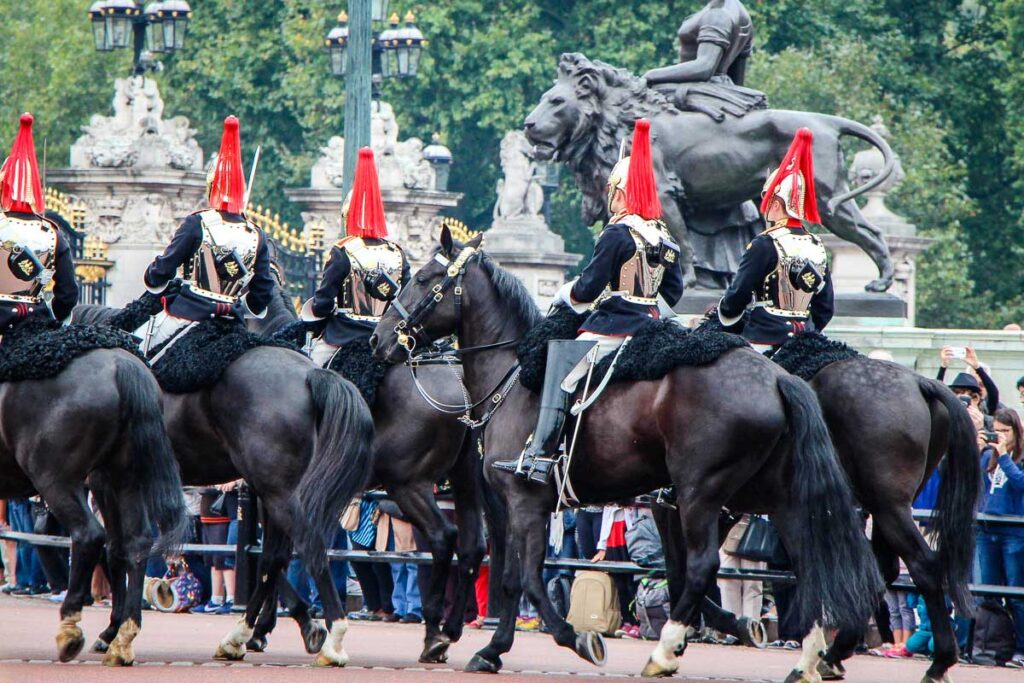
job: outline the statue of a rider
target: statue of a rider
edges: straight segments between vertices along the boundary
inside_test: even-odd
[[[752,53],[754,36],[753,24],[750,16],[740,0],[711,0],[704,8],[684,20],[677,33],[679,40],[679,64],[653,69],[645,73],[644,77],[649,86],[667,95],[680,109],[703,112],[720,121],[727,114],[741,116],[752,109],[767,108],[767,99],[763,93],[744,87],[747,60]]]
[[[591,313],[580,327],[578,339],[549,342],[540,411],[532,439],[519,458],[495,462],[493,467],[542,484],[548,482],[553,465],[560,456],[562,436],[571,397],[580,382],[600,359],[616,351],[648,322],[660,319],[663,305],[674,306],[683,294],[683,278],[679,258],[680,251],[660,219],[662,212],[652,166],[649,120],[637,119],[630,156],[620,160],[613,169],[607,183],[609,213],[613,214],[597,241],[592,259],[577,279],[563,286],[556,298],[556,304]]]
[[[78,300],[78,290],[71,251],[58,226],[45,217],[44,197],[32,132],[33,116],[27,112],[20,117],[20,127],[9,155],[0,169],[0,305],[0,335],[27,319],[67,321]],[[51,280],[53,284],[53,298],[49,305],[44,298],[44,291]]]
[[[338,349],[352,343],[366,344],[387,305],[408,281],[410,276],[410,265],[405,253],[397,243],[387,238],[388,232],[373,150],[366,146],[360,150],[352,190],[342,210],[347,234],[332,247],[317,291],[302,307],[302,319],[308,322],[326,321],[321,334],[313,341],[310,355],[319,366],[327,366]]]
[[[148,353],[183,333],[195,323],[211,319],[244,320],[245,316],[263,317],[274,288],[266,239],[261,230],[247,219],[245,213],[246,191],[238,119],[229,115],[225,120],[220,151],[208,178],[209,208],[192,214],[183,221],[163,254],[155,258],[144,274],[144,284],[149,292],[162,298],[163,310],[135,334],[144,339],[143,350]],[[179,268],[182,272],[180,287],[170,285],[178,278]]]
[[[812,230],[820,221],[813,173],[813,137],[809,128],[799,130],[779,168],[770,174],[764,187],[761,208],[767,228],[749,244],[732,283],[719,303],[718,316],[723,325],[732,331],[739,331],[758,349],[764,351],[778,347],[797,333],[823,330],[833,316],[834,294],[824,245]],[[744,325],[746,310],[752,298],[755,302]]]

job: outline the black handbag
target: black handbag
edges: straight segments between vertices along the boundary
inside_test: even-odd
[[[767,518],[756,515],[750,515],[747,527],[736,548],[731,554],[742,559],[760,562],[771,562],[781,554],[782,546],[778,532],[774,526]]]

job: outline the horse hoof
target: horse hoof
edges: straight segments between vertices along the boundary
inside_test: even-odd
[[[783,683],[819,683],[822,679],[815,675],[811,675],[797,670],[792,670]]]
[[[328,633],[325,627],[321,624],[317,622],[309,622],[309,626],[302,629],[302,635],[305,648],[308,654],[316,654],[321,651],[327,638]]]
[[[936,678],[927,674],[922,678],[921,683],[953,683],[952,679],[948,672],[944,674],[939,678]]]
[[[641,673],[641,678],[651,678],[672,676],[678,669],[678,661],[673,661],[671,666],[667,667],[656,662],[653,658],[649,658],[647,663]]]
[[[348,655],[343,650],[329,657],[324,651],[319,652],[313,663],[313,667],[328,668],[342,668],[348,663],[349,659]]]
[[[844,680],[846,671],[842,663],[830,663],[824,660],[820,660],[817,666],[817,670],[823,681],[840,680]]]
[[[109,643],[100,638],[98,638],[91,647],[91,651],[95,653],[105,654],[109,648]]]
[[[82,650],[84,646],[84,636],[80,628],[76,628],[73,630],[69,629],[58,634],[57,638],[58,658],[60,662],[68,662],[74,659]]]
[[[489,673],[496,674],[502,669],[502,663],[499,657],[493,662],[485,658],[479,654],[475,654],[464,668],[464,672],[473,673]]]
[[[264,636],[251,638],[246,644],[246,651],[260,653],[265,651],[268,645],[268,639]]]
[[[767,634],[763,624],[760,620],[754,620],[747,617],[743,617],[738,620],[738,630],[737,635],[741,644],[758,649],[767,649]]]
[[[218,647],[213,657],[215,660],[228,661],[239,661],[243,660],[247,649],[244,645],[240,646],[227,645],[222,642]]]
[[[419,658],[419,663],[446,663],[448,658],[447,652],[450,646],[451,642],[450,638],[444,634],[440,634],[431,641],[427,642],[423,651]]]
[[[580,657],[600,667],[605,665],[607,652],[603,636],[601,634],[591,631],[581,633],[577,634],[576,645],[575,650]]]
[[[122,654],[117,654],[108,652],[103,658],[102,663],[104,666],[113,667],[128,667],[133,665],[134,661],[134,655],[127,656]]]

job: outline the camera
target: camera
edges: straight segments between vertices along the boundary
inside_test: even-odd
[[[970,407],[972,404],[971,397],[967,395],[959,395],[958,398],[966,407]]]
[[[999,433],[987,429],[982,431],[982,434],[986,443],[994,444],[999,442]]]

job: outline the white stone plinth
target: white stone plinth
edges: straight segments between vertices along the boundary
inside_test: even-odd
[[[496,218],[491,229],[485,233],[485,249],[500,265],[521,279],[542,310],[546,310],[560,286],[564,283],[566,270],[577,264],[582,256],[565,252],[563,239],[549,229],[543,220],[532,216],[521,216],[513,219]]]

